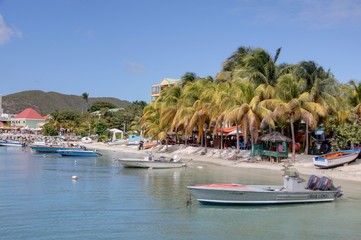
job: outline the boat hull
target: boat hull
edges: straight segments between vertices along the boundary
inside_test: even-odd
[[[313,158],[313,162],[316,167],[323,168],[331,168],[344,165],[345,164],[349,163],[356,160],[360,152],[360,150],[340,150],[340,151],[319,156],[317,156]]]
[[[67,150],[70,148],[68,147],[63,147],[47,146],[30,146],[31,149],[36,152],[41,153],[57,153],[58,150]],[[72,150],[80,150],[83,148],[72,148]]]
[[[121,164],[122,164],[123,167],[128,168],[146,168],[161,169],[174,168],[178,168],[185,167],[185,164],[181,162],[160,161],[137,160],[125,159],[124,159],[122,159],[117,161]]]
[[[25,144],[19,141],[7,140],[2,140],[4,141],[0,141],[0,146],[15,147],[24,147],[25,145]]]
[[[24,147],[24,144],[20,143],[0,143],[0,146],[13,147]]]
[[[321,202],[327,202],[334,201],[337,197],[337,191],[316,191],[308,190],[296,192],[284,191],[277,191],[274,189],[281,189],[280,186],[259,186],[255,188],[248,186],[235,185],[232,187],[230,183],[227,187],[223,186],[218,187],[206,186],[189,186],[188,189],[199,202],[204,205],[257,205],[280,204],[308,203]]]
[[[77,150],[79,151],[69,150],[59,150],[56,152],[63,156],[76,157],[97,157],[99,154],[95,151]]]

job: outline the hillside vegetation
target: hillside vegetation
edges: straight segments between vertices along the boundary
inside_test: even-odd
[[[81,94],[77,95],[67,95],[55,92],[45,92],[37,90],[32,90],[30,91],[25,91],[3,96],[3,108],[5,113],[16,114],[22,111],[27,108],[32,108],[39,112],[39,113],[43,115],[48,114],[55,111],[73,110],[73,111],[81,113],[86,111],[86,104],[85,100],[81,96]],[[131,104],[129,101],[122,100],[115,98],[105,97],[91,98],[91,96],[88,100],[88,106],[97,101],[109,102],[120,108],[123,108]]]

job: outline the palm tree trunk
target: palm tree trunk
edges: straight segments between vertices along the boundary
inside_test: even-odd
[[[292,161],[295,162],[295,137],[294,130],[293,119],[291,116],[290,125],[291,123],[291,127],[292,143]]]
[[[305,141],[306,139],[306,143],[305,146],[306,144],[305,149],[305,154],[308,155],[309,145],[309,138],[308,129],[309,127],[307,122],[306,121],[306,126],[305,139],[306,137]]]
[[[207,153],[207,132],[205,129],[204,134],[204,140],[205,138],[204,143],[204,153]]]
[[[250,130],[251,142],[251,157],[254,157],[255,153],[254,155],[254,140],[253,131],[250,126]],[[245,143],[246,145],[246,142]]]
[[[222,125],[221,132],[221,139],[220,144],[221,142],[221,148],[219,148],[223,150],[224,146],[223,145],[223,127]]]
[[[236,148],[236,152],[239,153],[240,152],[240,148],[239,133],[239,128],[237,122],[236,125],[236,138],[237,142],[236,140],[237,145]]]

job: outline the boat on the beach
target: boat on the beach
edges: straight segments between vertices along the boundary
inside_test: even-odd
[[[284,170],[283,185],[278,186],[274,185],[251,185],[229,184],[204,184],[192,186],[187,186],[192,195],[203,205],[256,205],[279,204],[307,203],[320,202],[330,202],[342,196],[342,192],[341,187],[334,187],[332,180],[326,177],[319,178],[319,177],[312,175],[307,182],[299,177],[299,173],[294,169],[288,168]]]
[[[92,138],[88,137],[83,137],[82,139],[81,137],[81,142],[87,144],[88,143],[92,143],[93,142]]]
[[[350,162],[355,161],[359,154],[361,150],[360,149],[357,149],[353,150],[340,150],[336,152],[329,153],[314,157],[313,162],[316,167],[323,168],[331,168],[339,166],[350,163]]]
[[[127,168],[140,168],[157,169],[178,168],[184,167],[187,165],[181,161],[180,157],[176,155],[172,158],[168,159],[162,156],[157,159],[153,159],[152,155],[150,154],[143,159],[127,158],[118,159],[117,161],[124,167]]]
[[[100,153],[95,150],[87,150],[81,149],[83,150],[67,149],[63,149],[61,150],[57,150],[57,153],[63,156],[67,156],[84,157],[96,157],[100,155]]]
[[[15,140],[11,140],[8,139],[4,140],[0,140],[0,146],[18,147],[24,147],[25,145],[25,143],[20,141]]]

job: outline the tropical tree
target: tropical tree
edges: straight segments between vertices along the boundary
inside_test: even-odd
[[[85,112],[89,111],[88,110],[88,107],[89,93],[83,92],[85,93],[81,93],[83,94],[81,95],[84,100],[85,100],[86,104],[86,111]]]
[[[181,84],[183,87],[188,84],[188,83],[193,82],[197,79],[198,79],[198,77],[195,73],[191,72],[186,72],[181,78]]]
[[[109,102],[101,101],[97,101],[93,103],[88,110],[89,112],[93,112],[98,111],[102,109],[112,109],[117,107],[113,104]]]
[[[350,104],[353,108],[353,112],[354,112],[356,117],[354,121],[359,122],[361,118],[361,82],[356,82],[355,80],[351,80],[350,79],[349,84],[352,90],[349,93],[349,98]]]

